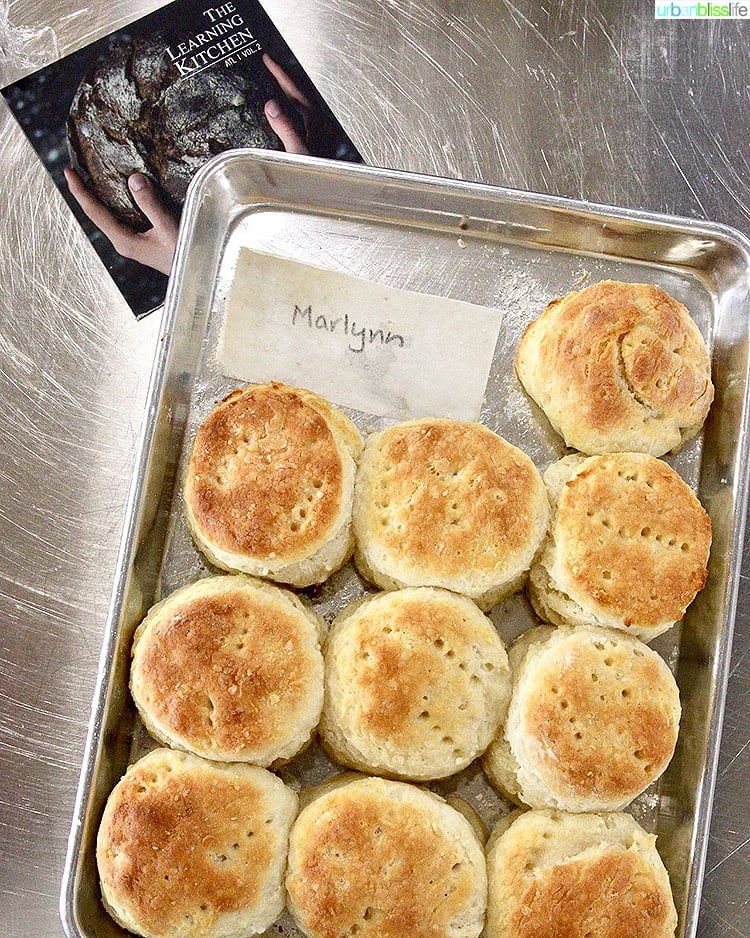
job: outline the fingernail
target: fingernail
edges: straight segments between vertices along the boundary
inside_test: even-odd
[[[134,192],[140,191],[148,186],[148,180],[146,176],[140,173],[133,173],[128,179],[129,188]]]
[[[279,117],[282,112],[280,107],[277,101],[271,98],[266,104],[266,111],[268,116],[274,118]]]

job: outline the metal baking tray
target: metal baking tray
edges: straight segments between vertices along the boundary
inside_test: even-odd
[[[153,746],[139,723],[127,689],[132,632],[150,605],[166,593],[211,571],[191,543],[181,508],[180,469],[198,423],[238,382],[219,373],[216,350],[223,308],[239,248],[243,245],[399,287],[501,308],[503,319],[480,420],[528,453],[541,468],[564,453],[562,445],[521,389],[513,373],[513,354],[522,329],[552,298],[604,278],[657,283],[688,306],[703,333],[712,356],[716,398],[703,433],[669,461],[694,488],[712,517],[714,535],[708,582],[681,623],[652,643],[673,669],[680,687],[683,715],[677,750],[667,772],[628,809],[645,827],[658,835],[658,846],[669,871],[679,915],[680,938],[693,938],[696,932],[740,568],[747,475],[750,243],[726,227],[476,184],[261,151],[238,150],[216,157],[194,178],[184,210],[119,557],[61,895],[61,918],[70,938],[106,938],[125,935],[102,908],[95,862],[95,837],[105,799],[130,762]],[[509,808],[484,781],[477,762],[457,777],[431,786],[444,794],[463,794],[489,825]],[[349,564],[322,586],[306,594],[326,618],[369,588]],[[299,789],[336,771],[315,746],[282,770],[285,780]],[[490,613],[507,642],[536,621],[523,594],[517,594]],[[349,410],[363,433],[382,425],[384,420]],[[287,914],[268,933],[297,935]]]

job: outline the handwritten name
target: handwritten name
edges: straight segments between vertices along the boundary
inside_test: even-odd
[[[384,328],[373,329],[358,323],[346,313],[341,317],[328,317],[323,314],[314,314],[310,304],[304,310],[296,304],[292,316],[292,326],[301,325],[313,329],[331,334],[337,333],[347,337],[352,337],[353,342],[348,343],[347,348],[354,353],[362,353],[368,345],[377,344],[384,346],[393,345],[400,348],[405,346],[404,336]]]

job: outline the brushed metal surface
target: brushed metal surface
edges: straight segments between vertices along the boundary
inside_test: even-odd
[[[750,228],[749,120],[750,62],[746,54],[749,24],[741,22],[654,22],[653,5],[584,0],[542,6],[533,0],[266,0],[266,8],[366,159],[376,164],[720,221],[746,231]],[[0,919],[9,938],[61,936],[57,899],[75,790],[150,364],[160,331],[156,316],[135,324],[4,106],[0,114],[0,226],[0,897]],[[700,938],[750,937],[750,746],[750,552],[746,546],[699,928]],[[129,1],[84,5],[78,0],[1,0],[0,5],[0,80],[7,83],[162,4]]]

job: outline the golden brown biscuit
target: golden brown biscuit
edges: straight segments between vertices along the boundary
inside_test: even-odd
[[[355,561],[362,574],[383,589],[426,585],[446,588],[467,596],[485,610],[521,586],[546,530],[549,514],[547,498],[538,470],[526,455],[481,424],[425,418],[398,424],[368,438],[358,469],[354,503]]]
[[[341,935],[356,935],[366,938],[476,938],[482,930],[486,903],[486,869],[482,846],[470,823],[438,796],[408,784],[377,778],[363,778],[341,785],[320,795],[303,809],[291,832],[287,878],[288,908],[302,932],[310,938],[337,938]]]
[[[378,594],[344,609],[333,623],[325,649],[325,697],[319,735],[335,761],[362,771],[415,780],[439,779],[462,770],[491,743],[504,719],[510,694],[510,675],[504,645],[492,622],[470,600],[445,590],[423,587]]]
[[[147,938],[236,938],[262,933],[280,914],[284,905],[283,884],[289,831],[297,809],[297,796],[273,774],[256,766],[211,763],[190,754],[158,748],[131,766],[109,796],[99,830],[96,855],[105,907],[119,925]]]
[[[677,918],[668,875],[655,846],[656,837],[645,832],[632,817],[621,813],[575,815],[556,811],[534,810],[515,815],[510,824],[501,823],[489,839],[487,856],[489,894],[485,938],[674,938]]]
[[[649,284],[605,281],[551,302],[539,317],[526,328],[518,347],[515,361],[517,374],[529,396],[538,404],[567,445],[589,454],[619,451],[647,452],[657,457],[677,448],[700,431],[713,399],[710,359],[702,336],[686,308],[661,289]]]
[[[242,575],[209,577],[176,591],[152,608],[135,632],[131,673],[131,691],[147,730],[160,742],[213,760],[249,762],[264,766],[293,757],[310,741],[319,720],[323,697],[323,659],[319,644],[324,630],[324,621],[287,590]]]
[[[530,572],[529,595],[540,617],[555,624],[591,624],[622,629],[648,642],[683,617],[687,607],[706,582],[711,536],[711,520],[689,487],[664,461],[639,453],[619,453],[590,457],[570,456],[552,465],[545,475],[553,507],[553,519],[545,546]]]
[[[356,459],[363,445],[355,425],[341,412],[315,393],[275,383],[235,391],[219,404],[198,429],[186,473],[184,496],[188,525],[198,546],[216,566],[299,586],[320,582],[344,563],[352,551],[351,509]]]
[[[524,633],[509,653],[513,685],[508,715],[502,736],[490,745],[482,762],[489,779],[505,794],[530,807],[550,807],[575,812],[621,810],[663,773],[673,754],[679,729],[680,709],[679,694],[674,677],[662,658],[642,642],[616,631],[589,627],[543,627]]]

